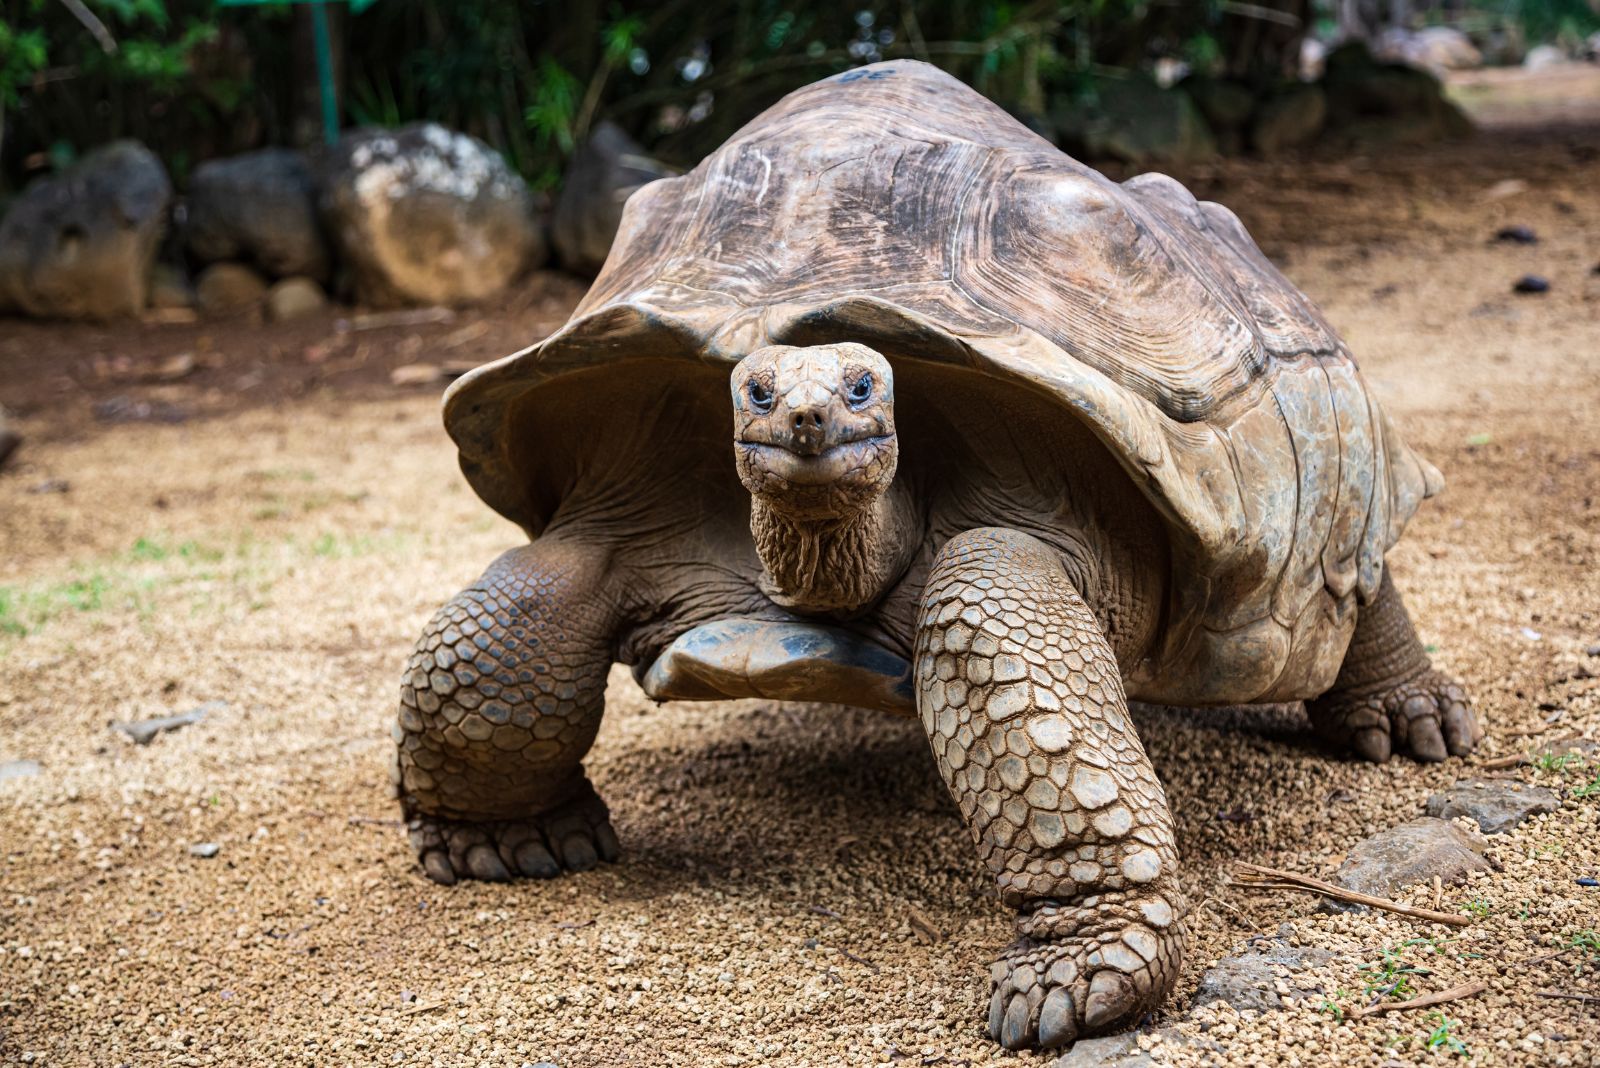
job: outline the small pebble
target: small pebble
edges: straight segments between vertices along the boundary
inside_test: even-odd
[[[203,843],[198,843],[190,846],[189,853],[193,856],[206,859],[215,857],[220,852],[220,846],[212,842],[207,842]]]
[[[1522,277],[1513,285],[1514,292],[1522,294],[1533,294],[1546,292],[1550,287],[1549,281],[1541,276],[1529,274]]]
[[[26,759],[0,762],[0,782],[8,781],[36,776],[41,772],[41,766],[37,761]]]
[[[1585,651],[1587,656],[1596,657],[1600,657],[1600,643],[1588,645]]]
[[[1578,885],[1589,887],[1600,887],[1600,880],[1593,877],[1581,877],[1576,880]]]
[[[1512,225],[1500,229],[1495,236],[1496,241],[1519,244],[1536,244],[1539,240],[1535,232],[1529,227],[1525,225]]]

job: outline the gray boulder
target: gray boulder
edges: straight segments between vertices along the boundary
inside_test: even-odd
[[[1368,147],[1420,144],[1469,136],[1474,127],[1461,111],[1445,97],[1439,80],[1428,72],[1405,64],[1377,62],[1361,47],[1347,44],[1330,54],[1327,72],[1321,84],[1327,100],[1327,124],[1345,143]]]
[[[322,288],[310,278],[290,277],[275,283],[267,293],[265,300],[266,315],[269,320],[277,322],[288,321],[317,313],[327,308],[329,302]]]
[[[325,282],[330,276],[330,252],[318,222],[312,174],[301,152],[273,147],[199,165],[190,180],[184,238],[188,253],[201,265],[230,260],[248,262],[273,279],[301,274]]]
[[[255,308],[260,304],[267,291],[267,282],[250,267],[237,263],[216,263],[206,268],[197,279],[195,305],[202,314],[209,316],[224,316],[236,314]]]
[[[593,277],[604,263],[621,222],[624,204],[634,191],[649,183],[674,173],[652,158],[619,127],[609,122],[601,122],[569,163],[552,216],[551,239],[558,261],[565,270]]]
[[[324,223],[347,270],[357,300],[378,307],[472,303],[494,296],[522,271],[543,262],[544,248],[528,188],[496,152],[478,140],[433,123],[418,123],[395,130],[361,129],[344,136],[319,165],[319,203]]]
[[[1423,817],[1378,833],[1356,844],[1330,880],[1338,886],[1375,896],[1389,897],[1404,887],[1438,877],[1446,884],[1461,882],[1469,872],[1491,869],[1483,854],[1488,845],[1483,839],[1444,819]],[[1352,908],[1329,902],[1324,908]]]
[[[1563,49],[1555,45],[1547,44],[1541,44],[1530,49],[1525,56],[1522,64],[1525,69],[1532,70],[1544,70],[1560,66],[1566,63],[1569,57]]]
[[[117,141],[90,152],[60,174],[35,181],[13,202],[0,225],[0,310],[11,309],[40,318],[105,320],[141,314],[146,305],[151,267],[165,227],[173,189],[164,168],[150,151],[135,141]]]
[[[1273,158],[1313,143],[1323,129],[1327,116],[1327,99],[1320,87],[1314,85],[1296,84],[1262,102],[1252,125],[1252,141],[1257,151],[1264,157]]]
[[[1461,816],[1473,817],[1485,834],[1499,834],[1509,832],[1535,814],[1556,811],[1560,806],[1560,799],[1550,790],[1522,782],[1477,779],[1459,781],[1440,793],[1430,796],[1426,803],[1427,815],[1448,820]]]
[[[1201,112],[1217,141],[1219,149],[1226,154],[1235,155],[1242,151],[1256,105],[1255,95],[1245,85],[1232,81],[1202,77],[1191,77],[1180,83],[1180,88],[1189,95]]]
[[[1189,162],[1215,156],[1218,146],[1197,104],[1181,89],[1163,89],[1144,77],[1106,79],[1097,85],[1094,100],[1077,100],[1058,106],[1052,115],[1064,143],[1091,158],[1113,158],[1136,164]]]
[[[1477,68],[1483,64],[1483,57],[1465,33],[1453,27],[1433,26],[1414,31],[1397,27],[1387,30],[1379,39],[1377,51],[1381,58],[1424,68],[1439,73],[1449,70]]]

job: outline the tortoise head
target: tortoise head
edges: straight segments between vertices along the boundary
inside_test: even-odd
[[[845,343],[807,347],[771,346],[752,352],[735,367],[731,378],[737,468],[742,483],[762,504],[795,520],[847,518],[858,514],[885,495],[896,472],[898,451],[893,412],[894,379],[887,359],[863,344]]]

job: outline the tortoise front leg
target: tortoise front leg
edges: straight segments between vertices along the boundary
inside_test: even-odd
[[[618,613],[605,594],[606,554],[601,550],[547,536],[500,556],[479,580],[440,609],[425,630],[407,667],[394,734],[397,745],[395,778],[412,843],[429,878],[448,885],[460,878],[503,880],[514,876],[549,877],[616,859],[617,841],[606,809],[579,764],[591,745],[600,723]]]
[[[946,543],[933,564],[922,600],[916,655],[917,704],[942,773],[1007,906],[1017,908],[1020,940],[1004,950],[993,967],[989,1033],[1008,1048],[1057,1046],[1131,1023],[1162,1000],[1179,972],[1187,905],[1179,887],[1173,829],[1163,790],[1128,718],[1118,665],[1091,612],[1049,547],[1031,536],[1003,528],[972,529]]]

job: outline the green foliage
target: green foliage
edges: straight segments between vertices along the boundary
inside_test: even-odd
[[[1368,996],[1378,995],[1393,1000],[1404,1000],[1414,995],[1416,990],[1412,982],[1413,977],[1431,975],[1430,970],[1410,965],[1400,952],[1419,943],[1413,941],[1396,948],[1383,948],[1380,960],[1363,965],[1359,970],[1371,973],[1364,982],[1364,994]]]
[[[1579,956],[1575,968],[1575,974],[1581,975],[1586,968],[1600,961],[1600,936],[1592,929],[1578,932],[1571,936],[1567,949],[1578,951]]]
[[[1464,1057],[1470,1055],[1469,1047],[1450,1032],[1452,1028],[1459,1026],[1459,1022],[1448,1018],[1443,1012],[1436,1011],[1429,1014],[1426,1022],[1434,1028],[1425,1038],[1425,1047],[1431,1051],[1443,1049],[1455,1055]]]

